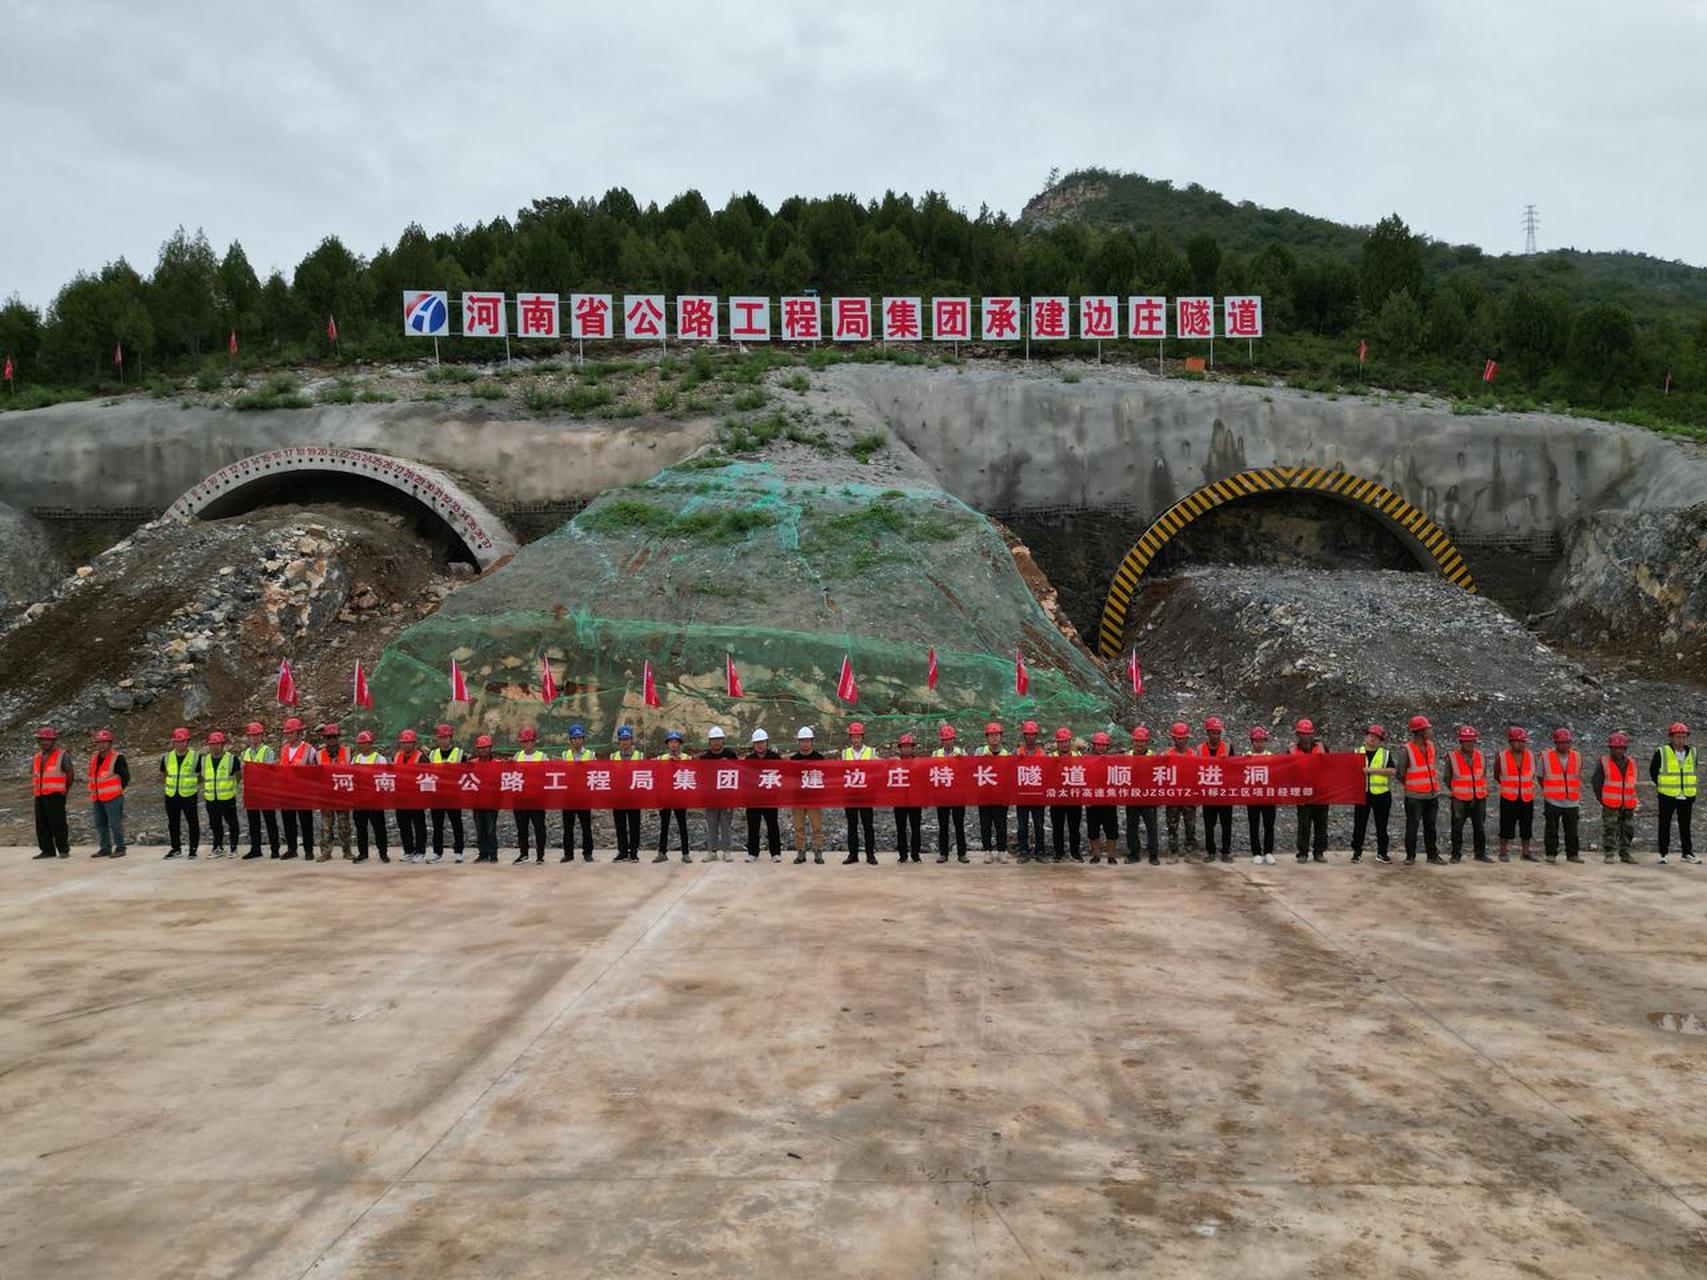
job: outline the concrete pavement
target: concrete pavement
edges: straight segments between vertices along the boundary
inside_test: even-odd
[[[140,849],[124,862],[35,862],[15,848],[0,859],[0,1276],[17,1277],[587,1276],[1687,1276],[1707,1271],[1707,1040],[1664,1014],[1707,1015],[1707,874],[1689,867],[1347,867],[1041,867],[716,865],[528,867],[172,862]]]

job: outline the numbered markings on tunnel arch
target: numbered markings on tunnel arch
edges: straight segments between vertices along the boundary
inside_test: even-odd
[[[1384,486],[1342,470],[1319,467],[1279,466],[1248,470],[1209,484],[1180,499],[1154,520],[1128,552],[1115,572],[1107,595],[1098,632],[1098,652],[1109,659],[1121,653],[1127,615],[1138,582],[1158,552],[1184,528],[1217,507],[1266,493],[1290,490],[1317,492],[1367,510],[1400,535],[1422,562],[1431,564],[1449,581],[1473,593],[1477,587],[1462,555],[1449,536],[1417,507]]]

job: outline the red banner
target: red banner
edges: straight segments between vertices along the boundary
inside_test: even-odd
[[[242,772],[245,807],[306,810],[423,809],[810,808],[1077,804],[1108,805],[1357,804],[1364,798],[1364,757],[1358,753],[1230,757],[1101,755],[1022,757],[959,756],[796,761],[782,757],[578,762],[469,761],[458,765],[245,765]]]

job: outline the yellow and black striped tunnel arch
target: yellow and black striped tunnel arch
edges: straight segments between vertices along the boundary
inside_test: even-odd
[[[1098,651],[1105,657],[1115,657],[1121,652],[1129,607],[1138,582],[1160,549],[1190,523],[1221,505],[1269,492],[1292,490],[1315,491],[1369,511],[1411,544],[1420,558],[1427,557],[1448,580],[1473,593],[1477,588],[1461,554],[1448,535],[1418,508],[1380,484],[1337,469],[1317,467],[1281,466],[1248,470],[1201,487],[1160,514],[1128,552],[1115,572],[1104,606],[1098,634]]]

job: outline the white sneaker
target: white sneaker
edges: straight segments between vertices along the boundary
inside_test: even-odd
[[[459,852],[454,854],[454,861],[460,865],[464,860],[464,855]]]
[[[721,856],[722,861],[727,862],[732,862],[732,852],[728,850],[723,850]]]
[[[1009,860],[1009,855],[1004,851],[997,851],[996,856],[996,861],[999,863],[1007,863]]]
[[[984,854],[983,860],[985,864],[991,864],[994,860],[994,853],[990,851],[986,851]]]
[[[750,863],[758,861],[758,854],[747,854],[745,860],[746,862]]]
[[[1668,865],[1668,855],[1664,853],[1660,853],[1657,860],[1659,865]]]
[[[425,859],[432,864],[442,861],[442,854],[438,852],[434,852]]]

